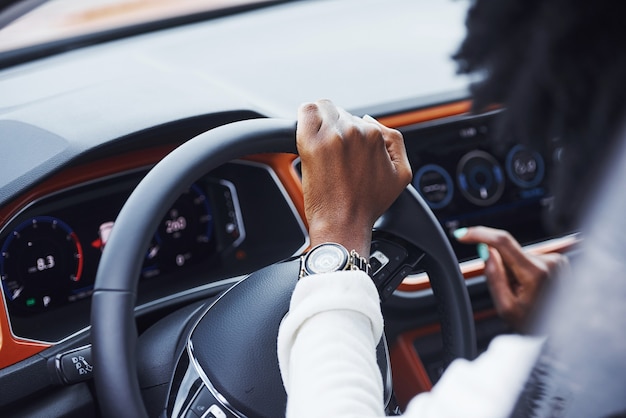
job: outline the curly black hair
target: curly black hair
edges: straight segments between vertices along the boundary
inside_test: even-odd
[[[626,4],[618,0],[474,0],[467,15],[467,35],[454,57],[460,73],[477,74],[481,80],[472,86],[474,111],[478,111],[495,104],[502,104],[506,109],[499,131],[538,150],[548,150],[551,141],[559,140],[562,145],[563,158],[552,180],[552,190],[555,197],[554,208],[548,216],[555,230],[570,229],[577,224],[585,206],[585,201],[622,131],[626,110]]]

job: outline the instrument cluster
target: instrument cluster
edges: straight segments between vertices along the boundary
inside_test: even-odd
[[[13,222],[4,230],[0,239],[0,275],[7,307],[11,315],[27,316],[64,306],[89,297],[93,289],[98,263],[114,225],[117,214],[132,190],[141,178],[141,174],[135,174],[73,189],[37,202],[32,208],[22,213],[19,220]],[[141,274],[142,280],[149,280],[160,275],[198,263],[240,243],[245,236],[236,190],[233,184],[224,180],[208,178],[195,183],[184,192],[167,211],[155,232],[144,259]]]
[[[296,254],[308,245],[308,236],[304,224],[290,198],[273,169],[266,163],[238,160],[223,165],[197,180],[185,190],[165,212],[154,233],[142,260],[137,295],[137,308],[151,310],[165,308],[179,298],[208,297],[231,285],[237,277]],[[17,337],[44,342],[58,342],[88,326],[91,300],[98,266],[119,212],[127,199],[148,170],[138,169],[83,183],[36,200],[3,225],[0,231],[0,276],[4,303],[9,319],[12,333]]]
[[[164,213],[143,257],[138,286],[137,307],[148,313],[191,298],[209,297],[233,284],[237,277],[292,256],[308,246],[308,236],[303,222],[289,195],[270,165],[260,162],[238,160],[223,165],[195,181]],[[0,233],[0,280],[4,305],[13,335],[20,338],[49,343],[59,342],[88,326],[91,300],[98,266],[119,212],[131,193],[147,172],[147,168],[105,177],[51,194],[33,202],[2,226]]]
[[[0,253],[0,274],[5,297],[10,313],[28,315],[72,303],[90,296],[93,288],[97,267],[118,213],[138,179],[132,177],[116,185],[99,185],[97,192],[91,192],[89,186],[71,192],[72,205],[63,205],[64,196],[57,196],[37,205],[37,210],[5,232]],[[216,253],[217,247],[235,246],[245,237],[235,188],[230,182],[214,180],[194,184],[178,198],[162,219],[145,255],[141,275],[142,279],[149,279],[203,260]],[[216,214],[221,223],[216,226]]]

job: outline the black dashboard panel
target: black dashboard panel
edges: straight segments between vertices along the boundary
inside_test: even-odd
[[[476,225],[484,225],[509,230],[523,245],[544,240],[550,237],[550,233],[544,226],[542,213],[551,200],[546,179],[553,164],[554,151],[547,155],[531,150],[513,141],[494,140],[495,126],[500,110],[489,114],[477,116],[465,116],[424,125],[417,125],[402,129],[414,175],[413,184],[431,208],[451,238],[451,242],[460,261],[477,257],[474,247],[460,244],[452,237],[452,232],[458,228]]]
[[[212,282],[250,272],[270,263],[291,256],[308,243],[304,227],[291,202],[270,168],[263,164],[239,161],[220,167],[193,183],[165,213],[145,255],[139,287],[138,304],[147,303]],[[147,171],[142,169],[83,184],[39,200],[21,212],[5,226],[0,234],[0,273],[4,295],[13,333],[22,338],[50,342],[58,341],[89,325],[90,298],[100,258],[117,215],[129,195]],[[277,237],[268,245],[267,236]]]

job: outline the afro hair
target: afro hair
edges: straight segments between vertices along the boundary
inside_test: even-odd
[[[473,106],[476,112],[494,105],[502,105],[506,110],[501,121],[498,138],[520,141],[538,150],[546,151],[557,143],[562,149],[562,157],[552,179],[553,209],[548,215],[550,223],[558,231],[568,230],[576,226],[585,206],[585,201],[623,128],[626,105],[626,2],[615,0],[477,0],[472,3],[466,19],[467,35],[454,57],[460,73],[478,75],[479,81],[472,86]]]

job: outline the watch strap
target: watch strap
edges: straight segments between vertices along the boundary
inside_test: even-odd
[[[348,268],[351,270],[359,270],[363,271],[370,276],[372,271],[371,266],[369,262],[366,258],[361,256],[360,256],[354,249],[350,251],[350,258],[348,264]]]

